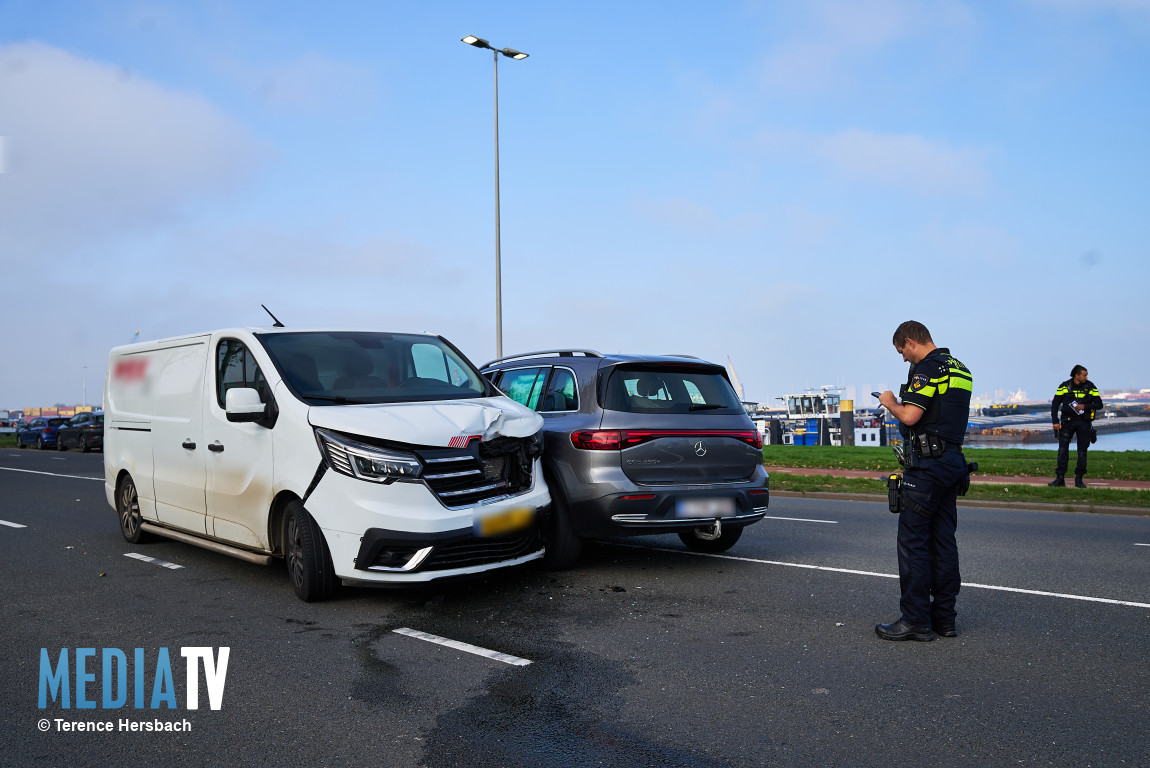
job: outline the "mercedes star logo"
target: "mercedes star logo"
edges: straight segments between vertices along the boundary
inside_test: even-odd
[[[694,451],[697,456],[701,457],[706,455],[707,451],[707,447],[704,441],[700,440],[694,444]]]

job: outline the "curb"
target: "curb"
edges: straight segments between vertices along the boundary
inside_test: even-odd
[[[1150,508],[1123,507],[1094,505],[1082,505],[1027,502],[968,500],[959,498],[958,507],[973,507],[1041,511],[1094,514],[1110,514],[1132,516],[1150,517]],[[790,497],[826,500],[855,501],[887,503],[886,495],[824,492],[802,492],[777,490],[771,489],[770,497]]]

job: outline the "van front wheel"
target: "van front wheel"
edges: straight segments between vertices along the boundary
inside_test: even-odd
[[[289,577],[297,596],[307,602],[322,601],[333,595],[339,582],[335,574],[329,551],[320,529],[300,501],[292,501],[287,508],[284,522],[283,549]]]

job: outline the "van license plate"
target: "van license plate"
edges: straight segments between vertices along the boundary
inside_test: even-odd
[[[712,518],[731,517],[735,515],[735,500],[730,497],[717,497],[713,498],[691,498],[679,499],[676,504],[676,512],[679,517],[692,518]]]
[[[514,532],[529,527],[534,518],[534,510],[529,507],[515,507],[493,514],[482,517],[476,517],[473,523],[473,534],[477,537],[494,537]]]

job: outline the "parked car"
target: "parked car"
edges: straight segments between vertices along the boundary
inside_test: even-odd
[[[57,430],[69,420],[65,417],[35,417],[29,421],[17,431],[17,448],[23,448],[34,444],[39,450],[56,445]]]
[[[543,558],[541,531],[551,501],[540,471],[542,417],[499,393],[455,347],[439,336],[347,330],[280,329],[230,329],[114,348],[110,353],[104,400],[107,430],[104,452],[106,498],[118,516],[123,537],[133,543],[155,534],[262,564],[283,557],[295,593],[306,602],[330,597],[341,582],[409,584],[477,574]]]
[[[721,366],[690,357],[607,355],[588,350],[560,350],[507,357],[487,363],[481,370],[510,398],[538,412],[544,419],[543,471],[552,495],[552,513],[545,532],[545,565],[561,570],[577,561],[584,538],[676,532],[685,545],[695,551],[717,553],[733,546],[746,526],[765,517],[769,500],[768,477],[762,465],[762,441]]]
[[[96,448],[103,450],[104,422],[104,414],[100,412],[83,412],[75,415],[59,428],[56,438],[56,447],[62,451],[74,446],[86,453]]]

